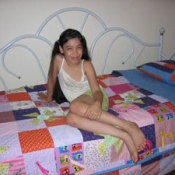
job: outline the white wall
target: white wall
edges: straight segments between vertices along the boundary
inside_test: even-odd
[[[1,21],[0,28],[0,48],[2,47],[16,36],[23,34],[30,33],[35,33],[37,29],[43,20],[52,13],[57,10],[67,7],[83,7],[93,11],[101,17],[109,27],[115,26],[124,28],[131,32],[143,40],[147,42],[152,43],[158,42],[159,38],[159,27],[165,27],[164,44],[164,54],[168,56],[172,53],[175,48],[175,23],[174,19],[175,15],[175,0],[86,0],[88,1],[82,0],[29,0],[31,1],[23,0],[0,0],[0,22]],[[10,86],[10,88],[17,87],[21,84],[14,81]],[[0,66],[0,77],[4,76],[4,73],[2,73],[2,69]]]

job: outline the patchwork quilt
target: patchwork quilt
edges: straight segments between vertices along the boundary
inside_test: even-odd
[[[174,169],[175,165],[175,106],[169,101],[146,90],[132,84],[120,73],[116,72],[113,74],[102,75],[98,77],[98,82],[103,87],[107,94],[109,99],[109,111],[117,117],[136,122],[144,133],[147,140],[145,150],[139,153],[139,162],[135,163],[130,159],[129,152],[125,144],[120,139],[98,133],[92,133],[69,126],[66,121],[66,115],[69,109],[69,103],[64,103],[60,105],[54,102],[48,104],[38,99],[38,93],[44,92],[45,94],[47,85],[43,84],[26,87],[0,92],[0,175],[68,175],[115,174],[147,174],[151,171],[155,174],[160,172],[164,174]]]

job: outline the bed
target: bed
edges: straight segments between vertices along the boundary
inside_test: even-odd
[[[123,28],[117,27],[108,27],[100,17],[95,13],[87,9],[76,7],[70,7],[56,11],[43,20],[37,31],[33,34],[25,34],[15,37],[0,49],[1,61],[0,88],[0,174],[7,175],[57,175],[74,175],[99,175],[103,174],[107,175],[118,174],[132,175],[140,174],[148,175],[167,174],[175,169],[175,109],[174,72],[166,70],[166,74],[169,78],[160,75],[160,70],[157,76],[144,68],[150,66],[157,68],[154,64],[159,65],[158,67],[171,64],[171,69],[175,71],[175,64],[173,60],[174,53],[167,57],[162,53],[164,28],[160,28],[160,40],[156,43],[151,44],[144,42],[134,35]],[[97,60],[92,59],[97,70],[99,84],[104,88],[108,95],[109,99],[109,111],[118,117],[136,122],[144,133],[147,140],[146,148],[139,155],[139,160],[136,164],[131,160],[126,145],[120,140],[111,136],[105,135],[98,133],[92,133],[69,126],[65,120],[66,113],[69,108],[69,103],[63,103],[59,105],[53,101],[49,105],[38,99],[38,93],[42,92],[46,93],[47,83],[47,75],[50,53],[56,36],[53,35],[53,28],[57,25],[57,34],[66,28],[73,27],[78,29],[88,37],[90,53],[94,59],[97,56],[102,58],[100,65]],[[68,14],[77,16],[73,19],[81,18],[78,22],[78,26],[69,26],[70,20]],[[12,67],[9,56],[16,57],[16,64]],[[148,57],[149,64],[142,62],[145,52]],[[30,78],[29,70],[35,71],[35,67],[37,76],[33,75],[32,80]],[[26,59],[25,67],[21,66],[21,57]],[[121,57],[115,65],[113,60],[116,59],[116,53]],[[120,62],[123,66],[122,71],[116,68]],[[102,50],[100,43],[105,41],[106,45]],[[36,64],[31,68],[29,60]],[[93,22],[94,30],[89,30]],[[131,61],[133,61],[132,68],[126,66],[131,66]],[[66,24],[65,19],[69,20]],[[127,40],[126,44],[122,43]],[[40,75],[41,78],[36,77]]]

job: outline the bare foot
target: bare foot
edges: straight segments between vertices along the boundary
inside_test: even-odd
[[[129,134],[132,138],[135,146],[138,152],[142,151],[143,150],[144,150],[146,144],[146,140],[144,135],[142,131],[140,129],[136,123],[128,121],[129,125],[128,130],[127,130]]]
[[[130,135],[126,132],[122,134],[124,134],[123,140],[125,143],[130,153],[130,156],[133,161],[133,162],[137,162],[138,160],[138,152]]]

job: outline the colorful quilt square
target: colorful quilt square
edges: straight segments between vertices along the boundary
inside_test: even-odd
[[[156,146],[156,139],[155,132],[156,134],[155,126],[156,125],[152,124],[147,126],[141,127],[141,131],[142,130],[144,134],[146,139],[148,140],[148,145],[147,143],[146,148],[147,150],[156,148],[157,144]]]
[[[55,148],[56,147],[64,146],[66,145],[70,145],[75,143],[79,143],[83,142],[83,138],[81,133],[77,128],[69,126],[70,125],[61,125],[57,126],[49,127],[48,129],[54,141]]]
[[[60,105],[55,102],[54,101],[49,103],[49,104],[44,101],[38,100],[39,101],[34,101],[35,105],[38,107],[59,107]]]
[[[8,173],[10,164],[8,163],[0,163],[0,171],[2,175],[7,175]]]
[[[12,124],[13,125],[7,125],[11,127],[13,126],[13,128],[12,129],[8,128],[7,127],[7,126],[4,127],[6,132],[8,133],[1,134],[0,145],[0,162],[3,162],[4,160],[8,160],[12,158],[16,157],[20,155],[22,155],[21,148],[19,140],[17,131],[18,131],[16,126]],[[11,122],[9,123],[13,123],[15,122]]]
[[[90,132],[88,132],[84,130],[79,129],[83,136],[83,140],[84,142],[88,141],[93,140],[103,139],[104,137],[105,136],[101,136],[97,134]]]
[[[9,103],[2,103],[4,104],[0,104],[0,112],[12,111],[12,108]]]
[[[113,108],[111,107],[117,103],[117,102],[121,102],[125,100],[119,95],[113,95],[115,96],[110,96],[109,99],[109,108]]]
[[[167,120],[171,120],[175,118],[175,112],[171,110],[171,106],[166,105],[166,103],[160,103],[153,105],[148,108],[147,111],[154,116],[155,122],[156,123],[165,122]]]
[[[108,96],[108,98],[112,96],[115,96],[115,93],[108,87],[104,89],[106,90],[105,91]]]
[[[25,153],[36,151],[44,149],[53,148],[54,146],[53,140],[48,130],[49,129],[44,128],[42,129],[35,130],[20,132],[18,133],[19,137],[19,139],[21,146],[22,152]]]
[[[5,93],[1,93],[3,94],[0,94],[0,104],[8,102],[8,101],[7,97]]]
[[[108,170],[109,166],[111,167],[111,146],[104,143],[104,140],[100,139],[101,140],[95,140],[84,142],[84,162],[86,166],[86,169],[89,170],[89,173],[86,174],[94,174],[93,171],[101,171],[101,167],[105,168],[105,166]],[[101,174],[103,173],[98,173]],[[91,171],[93,172],[90,172]]]
[[[149,97],[143,97],[139,99],[142,100],[143,103],[139,103],[135,102],[134,103],[142,108],[145,108],[155,104],[158,104],[160,102]]]
[[[10,102],[10,106],[12,107],[12,110],[18,110],[22,109],[35,108],[36,107],[34,102],[30,101],[16,101],[14,102]]]
[[[7,96],[8,100],[12,102],[15,101],[24,101],[31,100],[31,98],[27,92],[19,92],[17,93],[13,93],[7,94]]]
[[[54,116],[62,116],[63,115],[63,111],[61,107],[59,106],[53,107],[49,106],[51,107],[48,106],[47,107],[43,107],[39,108],[41,107],[38,108],[40,112],[41,115]]]
[[[149,97],[161,103],[163,103],[167,102],[167,99],[164,98],[156,95],[154,94],[150,95],[149,96]]]
[[[6,112],[0,112],[0,123],[4,123],[2,122],[6,123],[5,122],[15,121],[15,117],[13,113],[14,112],[8,111]]]
[[[165,151],[166,150],[166,146],[164,145],[171,145],[169,144],[174,143],[175,137],[175,120],[164,120],[164,121],[156,123],[155,127],[156,133],[156,146],[158,147],[162,147],[162,151]],[[166,124],[166,128],[165,126]],[[169,148],[168,146],[167,148]]]
[[[79,143],[74,143],[76,144],[63,146],[61,147],[55,148],[55,156],[56,162],[58,169],[58,174],[62,175],[66,174],[70,174],[75,173],[73,174],[80,173],[84,173],[81,171],[84,171],[83,164],[83,144]]]
[[[16,174],[26,174],[25,163],[24,165],[24,160],[23,156],[19,156],[14,158],[3,162],[4,166],[6,164],[8,167],[8,175],[14,174],[18,175]],[[0,171],[1,173],[1,169]]]
[[[175,112],[175,104],[173,104],[170,102],[165,102],[164,104],[168,107],[173,111]]]
[[[171,120],[175,118],[175,117],[174,113],[170,112],[166,113],[164,117],[165,117],[165,120]]]
[[[108,88],[110,86],[124,84],[129,83],[127,79],[126,79],[122,76],[118,77],[112,77],[101,80],[104,84],[105,82],[105,84]]]
[[[130,102],[128,103],[136,102],[141,103],[143,102],[139,99],[146,96],[135,89],[121,94],[120,95],[123,99],[124,97],[124,102],[128,102],[126,103]]]
[[[146,96],[152,95],[153,93],[147,90],[141,88],[137,89],[137,90]]]
[[[35,118],[39,115],[40,115],[40,113],[38,109],[39,108],[27,108],[29,109],[14,110],[13,112],[16,119],[17,120],[21,120]]]
[[[38,151],[33,152],[29,152],[25,154],[23,154],[25,162],[26,170],[28,175],[58,175],[57,173],[56,166],[54,150],[54,148],[48,148],[50,149],[46,149]],[[31,163],[31,159],[32,161],[34,163]]]
[[[2,94],[2,96],[6,94],[6,92],[4,91],[0,91],[0,97]]]
[[[44,121],[47,127],[55,126],[62,125],[67,125],[67,121],[65,117],[66,116],[52,116],[54,117],[50,117],[50,119]]]
[[[34,92],[45,91],[46,89],[46,84],[40,84],[42,85],[29,86],[25,87],[26,91],[29,92]]]
[[[127,83],[125,84],[123,84],[111,86],[110,87],[112,90],[113,91],[117,94],[115,95],[120,94],[125,93],[125,92],[136,89],[137,88]]]
[[[118,113],[119,115],[119,117],[123,118],[123,119],[131,121],[136,123],[141,127],[152,124],[154,123],[154,119],[152,115],[146,111],[136,105],[132,104],[133,103],[125,104],[124,103],[122,104],[114,105],[112,109]]]
[[[46,125],[44,121],[43,120],[33,119],[27,119],[23,120],[18,120],[17,124],[18,130],[18,132],[21,132],[31,130],[36,130],[44,128],[46,128]]]
[[[39,95],[38,94],[40,93],[33,91],[35,92],[30,92],[28,93],[30,96],[33,102],[38,101],[44,101],[40,99],[39,100]],[[45,93],[43,90],[42,93]]]

